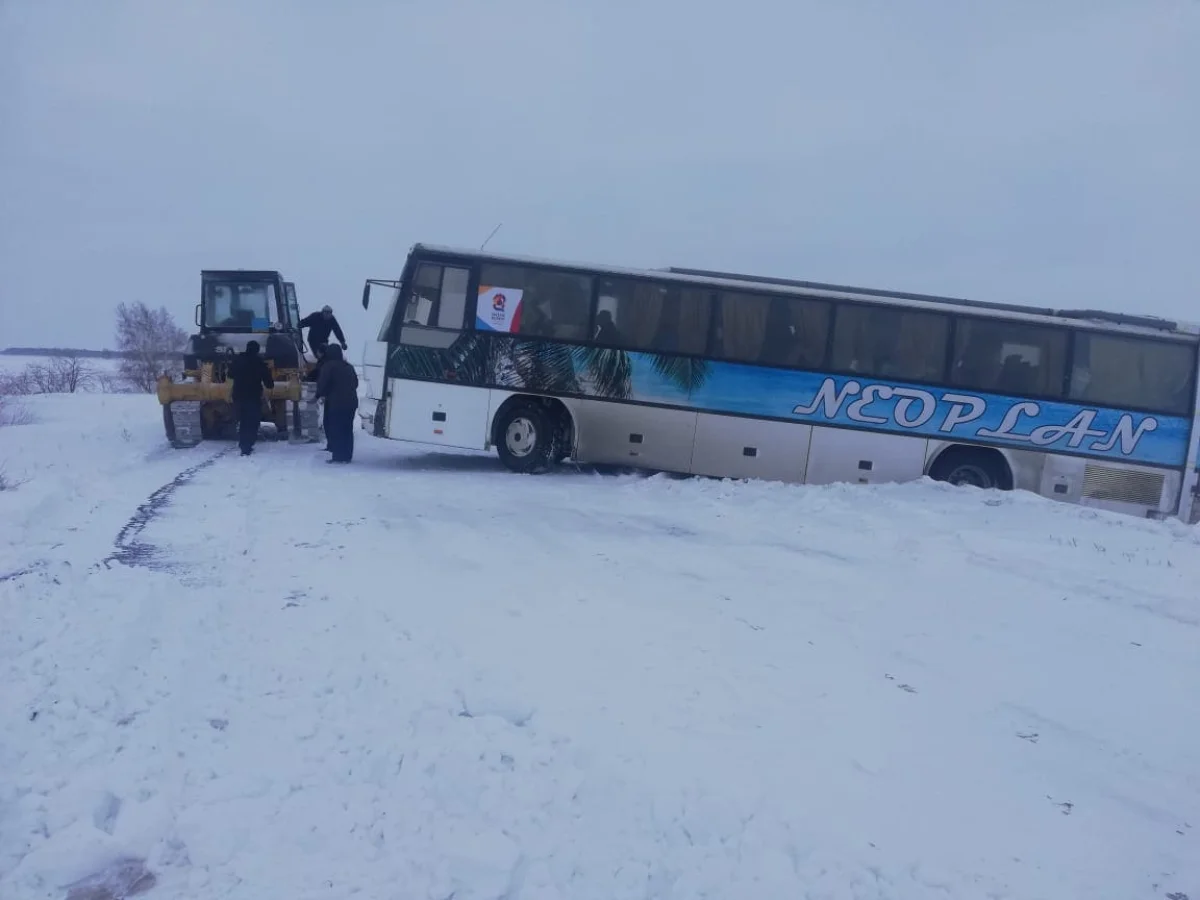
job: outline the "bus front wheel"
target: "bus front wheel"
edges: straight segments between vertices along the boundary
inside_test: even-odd
[[[956,486],[971,486],[986,490],[1011,490],[1012,480],[1006,459],[997,450],[960,447],[951,447],[941,454],[929,471],[929,475],[933,480],[946,482]]]
[[[503,464],[512,471],[525,474],[541,473],[549,469],[554,461],[557,423],[544,407],[530,403],[516,403],[502,411],[496,423],[496,442],[498,455]]]

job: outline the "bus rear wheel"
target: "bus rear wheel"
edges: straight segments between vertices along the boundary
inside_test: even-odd
[[[554,461],[558,423],[541,406],[531,403],[516,403],[501,411],[495,427],[497,452],[502,463],[512,471],[524,474],[532,474],[548,471]]]
[[[958,486],[969,486],[987,490],[1011,490],[1012,480],[1006,460],[997,450],[954,447],[942,453],[931,468],[929,474],[932,479]]]

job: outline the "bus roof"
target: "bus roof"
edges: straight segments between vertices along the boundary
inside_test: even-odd
[[[465,257],[485,261],[556,268],[619,276],[653,278],[683,283],[721,285],[745,289],[768,288],[775,292],[835,299],[881,301],[915,308],[938,309],[952,308],[964,313],[995,312],[1007,319],[1065,325],[1073,323],[1091,325],[1107,330],[1158,336],[1171,336],[1188,339],[1194,343],[1200,341],[1200,324],[1149,316],[1142,316],[1087,309],[1074,310],[991,302],[916,293],[681,267],[644,269],[559,260],[514,254],[503,254],[443,245],[415,243],[408,252]]]

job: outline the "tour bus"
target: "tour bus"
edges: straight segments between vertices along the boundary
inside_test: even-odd
[[[376,342],[369,343],[362,362],[368,397],[361,410],[365,430],[375,436],[444,447],[491,451],[512,471],[537,474],[564,460],[727,478],[755,478],[807,484],[895,482],[923,477],[987,489],[1032,491],[1048,498],[1150,517],[1199,518],[1197,453],[1200,327],[1154,317],[1030,307],[695,269],[628,269],[414,244],[398,280],[367,279],[361,303],[368,309],[373,285],[392,292]]]

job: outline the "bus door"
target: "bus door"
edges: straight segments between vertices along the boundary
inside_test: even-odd
[[[453,372],[439,369],[440,354],[421,354],[418,367],[409,372],[410,380],[388,379],[388,433],[391,437],[460,448],[481,449],[485,447],[490,392],[482,387],[458,384]],[[397,306],[398,321],[394,323],[397,351],[403,353],[407,347],[446,351],[462,337],[467,328],[468,314],[474,315],[473,305],[468,302],[472,275],[469,266],[450,262],[420,261],[413,272],[406,295]]]

